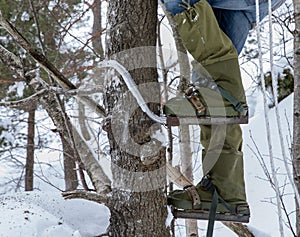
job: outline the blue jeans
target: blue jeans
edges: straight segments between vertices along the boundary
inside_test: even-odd
[[[215,15],[220,27],[223,31],[229,37],[236,48],[238,53],[240,53],[244,45],[250,29],[252,28],[252,24],[256,22],[256,11],[255,0],[206,0],[212,7],[214,11]],[[200,0],[162,0],[168,11],[175,15],[182,12],[188,8],[187,3],[192,6]],[[267,15],[268,11],[268,0],[260,0],[260,13],[261,19]],[[273,10],[279,7],[285,0],[272,0],[272,6]]]

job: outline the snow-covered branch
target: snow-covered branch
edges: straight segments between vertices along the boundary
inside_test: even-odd
[[[23,68],[22,63],[19,57],[18,57],[9,51],[4,47],[0,44],[0,60],[7,65],[12,69],[17,72],[18,75],[22,77],[24,76],[23,73]]]
[[[27,51],[44,69],[56,80],[59,85],[66,89],[76,89],[75,85],[68,80],[40,51],[39,49],[30,44],[28,40],[24,38],[22,34],[7,20],[3,17],[1,11],[0,14],[0,23],[5,30],[12,36],[17,43],[19,45]]]

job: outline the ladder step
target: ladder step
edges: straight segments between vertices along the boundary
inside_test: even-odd
[[[242,116],[222,117],[218,117],[216,116],[212,117],[204,116],[198,117],[194,116],[192,117],[185,116],[179,117],[171,116],[167,116],[167,125],[170,126],[189,125],[207,125],[226,124],[247,124],[248,122],[248,115],[240,115]]]
[[[202,220],[209,220],[209,212],[207,211],[208,212],[201,210],[183,210],[173,209],[172,212],[175,218],[189,219]],[[229,222],[248,223],[249,221],[250,216],[248,215],[236,214],[236,215],[228,213],[225,214],[221,213],[216,213],[216,217],[215,219],[216,221]]]

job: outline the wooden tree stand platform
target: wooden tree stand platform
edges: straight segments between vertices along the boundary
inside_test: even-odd
[[[209,213],[208,211],[198,210],[179,210],[174,208],[172,211],[174,217],[177,218],[188,219],[205,220],[209,220]],[[216,217],[215,219],[216,221],[229,222],[244,223],[248,223],[249,221],[250,216],[248,215],[237,214],[237,215],[232,214],[228,213],[224,214],[220,213],[216,213]]]
[[[247,124],[248,122],[248,115],[242,115],[244,116],[226,117],[195,117],[197,116],[189,117],[183,117],[185,116],[179,117],[171,116],[167,116],[167,125],[170,126],[189,125],[208,125],[227,124]]]

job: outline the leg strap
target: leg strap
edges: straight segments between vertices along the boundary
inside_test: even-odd
[[[203,188],[211,192],[213,196],[216,193],[218,197],[218,199],[232,214],[236,214],[236,212],[235,208],[234,208],[219,195],[215,187],[211,181],[212,180],[208,177],[210,176],[204,176],[201,181],[200,183]],[[213,203],[212,204],[213,206]]]
[[[245,114],[245,109],[242,103],[240,102],[235,98],[226,90],[216,84],[211,77],[207,76],[208,77],[200,77],[201,73],[196,70],[200,70],[195,65],[194,68],[192,71],[192,81],[195,88],[196,89],[198,89],[202,87],[208,88],[218,93],[225,99],[229,102],[231,103],[235,110],[242,114]],[[204,67],[203,70],[205,70]]]
[[[235,209],[228,203],[223,199],[220,197],[215,187],[208,176],[204,176],[200,182],[201,186],[211,192],[213,196],[212,199],[211,207],[209,213],[208,227],[207,230],[206,237],[211,237],[213,236],[213,232],[216,215],[217,208],[219,200],[220,200],[223,205],[232,213],[236,213]]]

